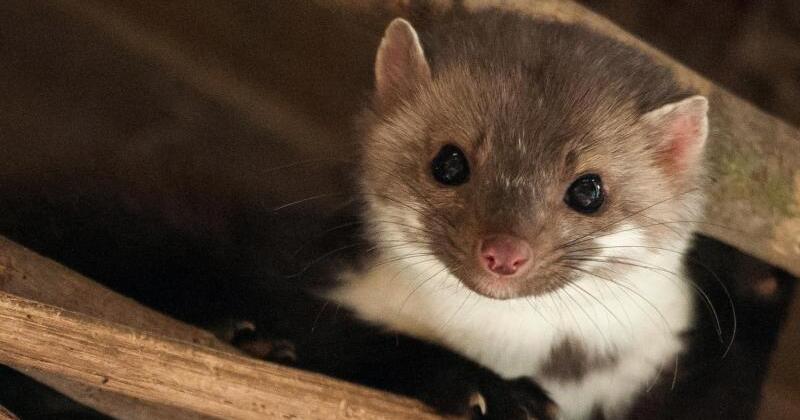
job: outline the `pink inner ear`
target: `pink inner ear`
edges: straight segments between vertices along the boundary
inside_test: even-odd
[[[407,79],[412,79],[415,74],[415,58],[413,54],[413,45],[406,44],[407,40],[403,40],[392,43],[387,43],[384,50],[381,58],[383,59],[378,70],[377,79],[384,91],[385,90],[402,86],[408,83]]]
[[[661,133],[661,158],[665,169],[671,174],[677,175],[688,171],[701,164],[700,160],[705,144],[707,133],[707,100],[700,96],[694,96],[679,102],[666,105],[659,109],[652,111],[646,115],[645,119]]]
[[[402,92],[413,88],[415,84],[430,79],[430,71],[417,35],[414,29],[407,21],[398,18],[390,23],[380,44],[376,59],[375,68],[376,85],[378,97],[383,103],[390,103]]]
[[[703,145],[704,128],[702,118],[691,114],[680,114],[669,123],[666,134],[668,143],[666,153],[666,158],[674,171],[683,171],[695,164]]]

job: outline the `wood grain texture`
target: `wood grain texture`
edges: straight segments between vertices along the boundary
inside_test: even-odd
[[[73,400],[79,402],[115,419],[136,420],[149,420],[153,419],[166,420],[204,420],[212,418],[204,414],[157,403],[148,402],[129,396],[98,387],[60,377],[43,370],[24,367],[16,367],[17,370],[50,387]]]
[[[304,418],[404,418],[410,417],[437,418],[418,402],[315,375],[242,357],[231,347],[217,340],[212,334],[162,315],[108,289],[91,280],[0,236],[0,301],[8,300],[10,306],[0,313],[0,361],[50,386],[75,400],[116,418],[133,419],[199,419],[213,417],[236,418],[283,418],[294,415]],[[205,400],[211,401],[213,408],[202,405]],[[182,366],[182,359],[194,361]]]
[[[220,342],[210,333],[165,316],[111,290],[49,259],[39,255],[3,237],[0,237],[0,290],[15,295],[61,308],[141,330],[156,333],[195,344],[234,352],[233,348]]]
[[[89,385],[149,403],[160,404],[212,417],[231,419],[284,419],[288,418],[317,419],[430,419],[439,418],[419,403],[355,385],[332,380],[326,377],[266,363],[249,358],[179,340],[170,339],[5,293],[0,293],[0,363],[16,367],[37,369],[73,382]]]
[[[219,341],[210,333],[165,316],[111,290],[53,261],[43,257],[5,238],[0,237],[0,291],[51,305],[143,331],[160,334],[189,343],[236,353],[233,348]],[[50,374],[47,370],[37,369],[27,366],[9,365],[75,400],[116,418],[133,420],[158,419],[199,419],[205,416],[156,403],[147,403],[132,397],[78,381],[74,381]]]
[[[0,420],[18,420],[18,417],[16,416],[11,412],[2,406],[0,404]]]

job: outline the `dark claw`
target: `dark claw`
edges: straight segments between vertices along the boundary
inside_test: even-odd
[[[497,378],[484,383],[479,394],[484,400],[485,408],[477,418],[481,419],[494,420],[506,419],[511,420],[550,420],[558,417],[558,409],[556,405],[538,385],[526,378],[521,378],[507,381]]]
[[[236,347],[253,357],[282,364],[292,364],[297,362],[297,355],[295,346],[291,341],[280,339],[273,339],[259,336],[253,323],[249,321],[237,321],[232,325],[229,337],[229,342]]]

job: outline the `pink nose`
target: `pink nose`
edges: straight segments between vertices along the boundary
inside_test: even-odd
[[[491,272],[504,276],[509,276],[514,274],[527,265],[531,258],[532,251],[527,242],[519,238],[508,235],[496,235],[488,237],[481,242],[480,249],[480,260],[482,265]]]

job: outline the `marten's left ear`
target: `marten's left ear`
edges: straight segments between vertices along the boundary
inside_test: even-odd
[[[388,25],[379,47],[375,63],[375,79],[377,100],[384,106],[391,104],[421,83],[430,80],[431,72],[416,31],[409,22],[401,18],[396,18]]]
[[[670,173],[679,174],[690,171],[700,165],[708,133],[708,102],[705,97],[697,95],[680,101],[665,105],[644,115],[643,120],[655,133],[659,140],[657,148],[659,160]]]

